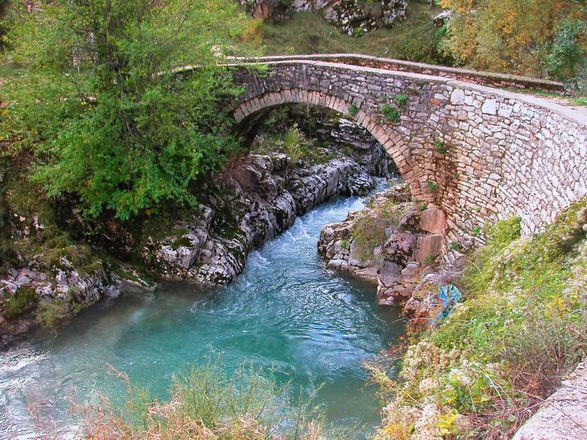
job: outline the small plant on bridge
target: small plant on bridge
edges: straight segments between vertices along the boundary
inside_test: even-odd
[[[349,106],[348,110],[348,114],[353,117],[357,115],[358,111],[359,110],[357,105],[354,103],[353,103]]]
[[[381,109],[381,111],[386,120],[393,123],[399,123],[401,115],[397,108],[393,106],[388,104],[384,104]]]
[[[447,153],[448,151],[448,149],[444,143],[440,141],[435,141],[433,144],[433,145],[437,152],[443,155]]]
[[[407,96],[403,94],[399,94],[394,97],[394,101],[397,106],[401,108],[405,108],[407,106],[408,102],[408,98]]]
[[[428,180],[427,183],[428,190],[432,193],[434,193],[438,191],[439,187],[438,183],[432,180]]]

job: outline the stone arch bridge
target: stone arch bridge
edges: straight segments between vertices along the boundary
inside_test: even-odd
[[[413,197],[441,210],[446,218],[448,241],[464,234],[470,235],[486,222],[514,215],[522,217],[523,234],[530,234],[552,221],[558,212],[573,202],[587,195],[587,111],[559,104],[554,100],[506,90],[527,88],[560,89],[561,84],[527,78],[485,73],[354,55],[268,57],[235,63],[234,77],[245,89],[234,108],[234,117],[240,124],[246,124],[269,108],[289,103],[306,103],[333,109],[352,118],[371,133],[387,150],[411,189]],[[264,66],[259,69],[241,66],[244,64]]]

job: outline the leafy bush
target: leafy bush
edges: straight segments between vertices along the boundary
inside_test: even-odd
[[[408,97],[405,95],[401,94],[394,96],[394,99],[393,99],[396,105],[402,108],[404,108],[407,106],[408,102]]]
[[[538,76],[544,76],[550,71],[563,79],[568,79],[572,76],[581,56],[585,57],[585,38],[580,44],[577,39],[579,30],[568,22],[583,23],[587,15],[583,4],[573,0],[532,0],[522,1],[500,0],[481,0],[474,2],[467,0],[440,0],[441,6],[453,10],[444,44],[445,49],[459,62],[476,68],[494,71],[500,71]],[[552,45],[552,50],[549,56],[549,49]]]
[[[555,33],[551,49],[546,58],[546,65],[548,73],[561,80],[578,80],[577,76],[581,73],[585,74],[586,64],[586,54],[585,49],[587,34],[587,23],[584,21],[566,21],[561,24]]]
[[[348,111],[349,115],[354,117],[358,112],[359,109],[355,103],[352,103],[349,107]]]
[[[148,0],[118,2],[91,0],[87,2],[36,2],[33,12],[15,3],[13,25],[8,35],[12,49],[10,59],[23,65],[23,69],[3,84],[9,106],[0,131],[0,136],[11,141],[13,152],[31,150],[36,158],[34,179],[43,185],[49,195],[74,194],[86,215],[97,216],[109,209],[120,219],[126,219],[144,209],[155,207],[162,201],[190,204],[195,201],[189,190],[190,183],[198,176],[218,169],[230,153],[238,148],[237,141],[220,133],[220,127],[227,121],[219,106],[219,98],[237,93],[227,73],[216,65],[215,51],[233,40],[247,23],[230,0],[153,2]],[[190,74],[177,74],[172,71],[175,66],[196,63],[201,67]]]

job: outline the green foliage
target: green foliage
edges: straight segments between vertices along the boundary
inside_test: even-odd
[[[70,315],[72,305],[67,301],[59,299],[53,300],[44,300],[39,303],[35,313],[35,320],[40,325],[47,328],[53,328]]]
[[[396,95],[393,100],[396,105],[401,108],[405,108],[407,106],[409,98],[405,95],[401,94],[397,95]]]
[[[348,113],[349,115],[355,117],[358,112],[359,109],[355,103],[353,103],[349,106]]]
[[[396,108],[391,105],[387,104],[383,104],[381,108],[381,112],[387,121],[388,121],[395,124],[400,122],[401,117],[400,113]]]
[[[462,252],[463,248],[463,245],[460,243],[456,241],[452,241],[449,245],[450,249],[458,252]]]
[[[10,0],[0,0],[0,53],[4,48],[5,42],[4,40],[7,26],[6,26],[5,22],[9,6],[10,6]]]
[[[18,289],[14,295],[8,295],[4,301],[4,314],[6,318],[11,319],[18,317],[35,305],[38,300],[35,290],[33,289],[22,287]]]
[[[317,146],[315,141],[308,139],[298,126],[294,125],[286,130],[285,133],[277,135],[267,134],[260,136],[254,150],[260,153],[267,154],[275,153],[276,151],[280,151],[287,155],[294,167],[298,164],[300,160],[304,160],[312,164],[323,164],[336,157],[336,154],[330,149],[324,148]]]
[[[467,427],[466,435],[506,438],[522,424],[530,414],[526,408],[538,406],[586,354],[584,345],[585,305],[582,298],[587,288],[587,233],[582,228],[587,218],[587,199],[568,208],[545,232],[529,238],[522,238],[520,219],[503,220],[486,229],[487,243],[469,256],[461,286],[466,298],[441,325],[423,336],[417,344],[409,346],[403,361],[398,382],[376,378],[393,401],[384,410],[384,424],[381,438],[399,438],[398,433],[420,434],[420,429],[440,435],[459,435],[458,426]],[[430,418],[419,422],[416,432],[409,416],[415,410],[420,411],[432,402],[437,402],[434,408],[427,407]],[[474,428],[466,423],[475,420]]]
[[[426,183],[429,192],[434,193],[438,191],[439,187],[438,183],[434,181],[429,179]]]
[[[391,199],[375,206],[370,206],[370,210],[362,212],[355,222],[352,229],[351,233],[355,247],[357,257],[361,260],[367,262],[372,262],[374,257],[374,249],[378,246],[382,245],[386,240],[386,229],[397,225],[406,211],[408,205],[402,204],[398,204],[396,200]]]
[[[443,142],[439,141],[435,141],[433,144],[433,145],[437,152],[443,155],[447,153],[448,152],[448,148],[445,146]]]
[[[551,48],[546,58],[546,65],[548,73],[558,79],[565,80],[578,80],[577,76],[581,73],[585,76],[586,60],[585,41],[587,37],[587,22],[578,20],[573,21],[566,21],[561,24],[556,31]]]
[[[448,30],[444,43],[445,48],[457,61],[479,69],[516,73],[537,76],[544,76],[550,73],[562,79],[569,79],[576,75],[578,69],[587,53],[584,28],[586,13],[584,2],[571,0],[441,0],[441,6],[454,10],[448,25]]]
[[[283,137],[283,146],[286,153],[291,160],[292,164],[295,166],[299,160],[303,157],[303,148],[305,141],[304,137],[300,130],[296,127],[292,127],[286,132]]]
[[[69,1],[62,2],[36,2],[36,8],[32,14],[23,7],[16,8],[14,26],[10,29],[11,59],[23,65],[24,69],[6,81],[4,87],[9,104],[0,133],[2,138],[11,140],[13,151],[31,150],[36,157],[34,179],[43,185],[49,195],[74,194],[86,215],[97,216],[109,209],[120,219],[126,219],[144,209],[155,207],[162,201],[191,204],[195,201],[188,187],[195,177],[218,169],[229,154],[238,147],[235,140],[220,134],[219,127],[227,121],[218,106],[219,97],[234,95],[238,90],[231,86],[228,74],[217,66],[212,48],[225,46],[235,39],[246,21],[229,0],[172,0],[165,2],[92,0],[85,2]],[[189,74],[174,74],[172,68],[187,63],[201,66],[198,70]]]
[[[422,262],[424,266],[430,265],[434,264],[437,258],[436,256],[430,255],[425,258],[424,258]]]

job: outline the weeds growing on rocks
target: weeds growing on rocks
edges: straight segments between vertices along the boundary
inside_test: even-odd
[[[586,353],[585,338],[587,327],[584,296],[587,289],[587,200],[583,200],[563,212],[555,222],[542,233],[529,238],[522,238],[519,218],[501,221],[486,230],[487,244],[470,256],[461,286],[466,295],[466,301],[456,307],[452,315],[437,328],[424,335],[420,341],[408,347],[402,361],[398,380],[390,380],[380,368],[372,367],[374,380],[379,384],[388,403],[383,411],[384,421],[377,435],[378,439],[428,438],[439,439],[466,433],[470,438],[491,439],[511,438],[519,427],[557,387],[564,376],[573,370]]]

